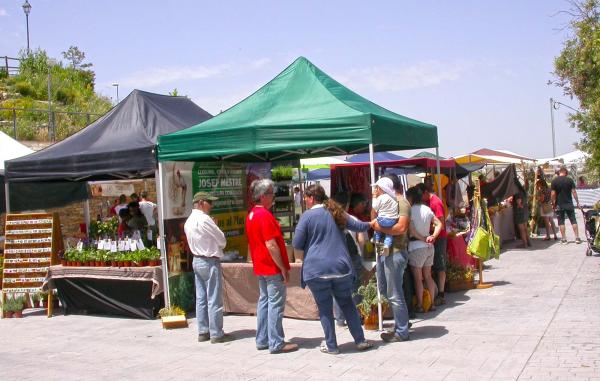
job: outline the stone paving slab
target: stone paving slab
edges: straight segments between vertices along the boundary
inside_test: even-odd
[[[600,257],[585,257],[585,245],[561,244],[534,240],[534,250],[512,250],[513,244],[507,244],[500,260],[489,261],[484,272],[484,281],[494,283],[493,288],[448,294],[446,306],[433,313],[424,314],[414,321],[410,342],[387,344],[381,342],[377,332],[366,332],[366,336],[375,343],[376,349],[366,352],[357,352],[347,329],[338,330],[341,355],[333,356],[320,353],[317,348],[323,336],[319,322],[284,319],[287,339],[298,343],[302,349],[295,353],[275,355],[256,350],[254,344],[255,318],[250,316],[225,316],[225,329],[237,338],[234,342],[223,344],[196,343],[195,319],[190,319],[190,329],[163,331],[159,322],[94,316],[57,316],[48,320],[39,311],[22,319],[5,319],[0,321],[0,379],[39,380],[185,380],[189,379],[254,380],[577,380],[600,380]]]

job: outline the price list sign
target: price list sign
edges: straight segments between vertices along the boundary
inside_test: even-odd
[[[4,253],[4,264],[2,286],[3,293],[33,293],[39,291],[47,275],[49,266],[57,262],[57,253],[62,247],[62,238],[60,232],[60,225],[57,214],[41,213],[32,213],[30,214],[8,214],[6,218]]]

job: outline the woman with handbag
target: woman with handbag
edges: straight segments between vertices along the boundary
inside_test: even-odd
[[[536,183],[538,201],[540,205],[541,216],[544,220],[545,225],[546,229],[546,236],[543,240],[548,241],[551,239],[550,234],[551,230],[554,234],[554,240],[559,240],[556,233],[556,229],[553,218],[554,213],[551,201],[551,191],[548,185],[544,179],[539,179]]]

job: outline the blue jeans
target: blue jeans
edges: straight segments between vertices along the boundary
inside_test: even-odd
[[[281,274],[269,276],[259,276],[259,299],[257,305],[257,321],[256,344],[257,348],[262,349],[268,347],[270,352],[276,351],[282,348],[284,344],[284,332],[282,323],[286,297],[286,288],[283,282],[283,278]]]
[[[408,254],[405,252],[396,252],[391,255],[384,257],[380,257],[380,262],[377,267],[378,274],[383,273],[383,277],[379,278],[380,286],[380,292],[386,296],[393,313],[395,322],[394,330],[394,334],[406,340],[409,336],[409,329],[408,327],[409,317],[407,305],[404,295],[403,284],[404,273],[408,262]],[[382,262],[384,266],[379,266]]]
[[[218,338],[223,336],[223,300],[222,293],[221,264],[219,259],[210,259],[199,257],[194,257],[193,262],[193,268],[195,275],[196,307],[196,315],[198,327],[198,333],[203,334],[210,333],[210,338]]]
[[[385,247],[391,248],[393,241],[393,235],[385,234],[376,230],[374,233],[374,238],[375,242],[380,242],[383,236],[383,242]],[[397,223],[398,219],[393,218],[377,217],[378,224],[382,227],[388,228],[393,227]]]
[[[361,284],[361,274],[363,270],[363,263],[362,258],[358,255],[352,255],[351,258],[352,263],[356,276],[353,285],[352,292],[356,293]],[[334,314],[336,321],[342,323],[346,320],[343,312],[339,306],[335,299],[333,301]],[[358,295],[353,295],[352,297],[355,304],[359,303],[363,299]]]
[[[329,350],[334,350],[338,348],[337,343],[333,313],[333,297],[343,312],[347,322],[349,330],[354,339],[355,343],[358,344],[365,341],[364,333],[361,324],[360,316],[352,299],[353,278],[351,274],[343,277],[328,279],[316,278],[306,282],[313,295],[318,308],[320,321],[324,332],[326,344]]]

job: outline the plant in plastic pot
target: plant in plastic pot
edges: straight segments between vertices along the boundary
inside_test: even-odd
[[[368,330],[377,330],[378,328],[379,317],[378,312],[378,302],[381,302],[382,306],[382,314],[384,314],[387,307],[387,300],[383,295],[378,298],[377,291],[377,285],[375,276],[373,276],[368,283],[360,286],[355,296],[357,295],[361,297],[361,301],[357,304],[357,308],[364,320],[364,327]]]

